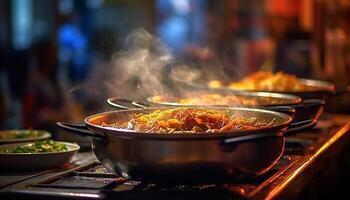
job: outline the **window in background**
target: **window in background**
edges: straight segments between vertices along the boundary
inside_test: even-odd
[[[173,50],[176,55],[181,55],[184,51],[187,45],[192,43],[198,44],[202,44],[205,37],[206,30],[205,29],[205,16],[207,1],[196,0],[192,1],[186,0],[157,0],[157,9],[160,16],[160,22],[157,30],[160,38]]]
[[[28,49],[30,46],[32,42],[32,34],[31,30],[32,24],[32,0],[13,0],[11,5],[12,17],[13,36],[12,41],[12,45],[15,50],[21,50]]]

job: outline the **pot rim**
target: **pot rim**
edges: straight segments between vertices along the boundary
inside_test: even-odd
[[[232,92],[226,91],[212,91],[208,90],[210,91],[201,91],[189,92],[191,95],[191,93],[196,94],[217,94],[225,96],[229,96],[258,97],[264,97],[269,98],[282,99],[288,101],[285,103],[273,103],[269,104],[247,105],[234,105],[236,104],[228,105],[194,105],[174,102],[177,100],[181,99],[183,97],[174,97],[170,95],[169,96],[165,95],[157,95],[151,96],[146,99],[149,103],[160,106],[181,106],[188,107],[203,106],[226,107],[230,106],[231,107],[240,107],[257,108],[273,106],[287,106],[296,105],[302,103],[302,98],[296,95],[294,95],[286,93],[268,92],[254,91],[230,91]],[[158,96],[168,98],[173,98],[176,100],[174,101],[170,101],[168,100],[164,101],[160,101],[158,102],[153,99]],[[182,96],[186,97],[186,94]]]
[[[240,130],[221,133],[184,133],[186,134],[149,133],[119,128],[105,127],[95,124],[90,121],[96,120],[106,115],[112,115],[110,114],[120,113],[140,111],[150,110],[165,109],[169,109],[169,107],[159,107],[130,109],[126,110],[110,111],[100,113],[86,117],[84,120],[85,125],[91,130],[98,133],[107,135],[117,136],[123,138],[151,139],[174,140],[187,140],[210,139],[215,139],[213,140],[221,139],[238,137],[250,135],[255,135],[267,133],[276,133],[277,136],[282,134],[287,128],[292,121],[293,118],[286,114],[273,111],[255,108],[229,107],[212,107],[214,106],[206,107],[201,107],[199,108],[216,109],[221,110],[225,109],[236,110],[246,112],[250,111],[253,112],[259,112],[268,113],[277,117],[282,118],[283,122],[273,126],[260,128],[252,130]]]

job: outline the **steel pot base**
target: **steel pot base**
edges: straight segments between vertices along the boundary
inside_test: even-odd
[[[107,146],[99,141],[95,141],[95,152],[98,159],[105,165],[124,177],[136,180],[143,180],[161,182],[200,182],[207,181],[216,182],[224,179],[229,180],[236,180],[253,178],[263,174],[272,168],[282,155],[284,148],[284,136],[272,136],[272,137],[243,142],[232,145],[225,145],[220,140],[192,141],[161,141],[163,140],[151,141],[143,140],[138,142],[133,140],[127,141],[116,138],[109,138],[110,143]]]

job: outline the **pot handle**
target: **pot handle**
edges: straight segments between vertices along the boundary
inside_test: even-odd
[[[262,138],[278,136],[282,136],[284,135],[280,133],[282,132],[274,132],[270,133],[263,133],[253,134],[242,136],[225,139],[223,142],[223,145],[227,145],[235,143],[244,142],[252,140],[254,140]]]
[[[107,99],[107,103],[112,106],[116,108],[125,110],[135,108],[146,108],[151,107],[147,104],[142,102],[135,101],[130,99],[124,98],[114,97],[112,97]]]
[[[286,114],[292,117],[294,117],[295,113],[295,109],[293,107],[287,106],[270,106],[272,107],[263,108],[263,109],[272,111],[279,112]]]
[[[291,135],[302,130],[304,130],[312,128],[317,125],[317,120],[313,119],[310,119],[302,121],[298,122],[295,122],[289,125],[288,129],[285,131],[284,135],[287,136]]]
[[[220,145],[223,150],[232,151],[235,147],[234,143],[235,144],[242,142],[264,138],[270,137],[283,136],[283,134],[280,130],[279,132],[263,133],[247,135],[238,137],[230,138],[223,140],[220,144]],[[284,136],[288,136],[301,130],[309,129],[310,128],[314,127],[317,123],[317,121],[313,119],[308,119],[310,120],[306,120],[290,124],[289,128],[284,132]]]
[[[346,85],[346,87],[341,89],[337,89],[333,92],[330,94],[333,96],[337,96],[350,93],[350,85]]]
[[[307,99],[303,100],[301,104],[293,105],[292,106],[293,108],[298,109],[303,108],[307,108],[314,107],[323,106],[325,105],[325,101],[321,99]]]
[[[89,130],[85,125],[79,124],[75,124],[60,122],[55,123],[61,128],[68,131],[71,131],[76,134],[86,137],[94,137],[92,138],[103,140],[105,136],[98,134],[95,133]]]
[[[230,138],[225,139],[219,142],[219,147],[222,151],[229,152],[233,151],[237,148],[239,143],[252,141],[254,140],[266,138],[277,137],[283,137],[283,132],[281,131],[275,131],[277,132],[263,133],[250,134],[248,135]]]

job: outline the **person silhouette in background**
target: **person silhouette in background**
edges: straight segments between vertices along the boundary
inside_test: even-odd
[[[62,90],[57,79],[57,63],[55,47],[53,43],[48,41],[44,41],[37,44],[34,48],[35,65],[30,69],[26,91],[22,101],[23,101],[23,124],[24,128],[43,129],[51,131],[54,131],[55,127],[55,122],[66,120],[70,117],[64,103],[64,98]]]

